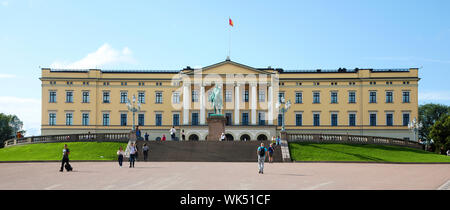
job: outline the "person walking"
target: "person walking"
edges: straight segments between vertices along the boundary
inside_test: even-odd
[[[185,141],[185,133],[183,128],[181,131],[182,141]]]
[[[281,145],[281,140],[280,136],[277,136],[276,141],[277,145]]]
[[[149,141],[149,134],[146,132],[144,136],[145,137],[145,141]]]
[[[136,125],[136,132],[135,130],[136,134],[136,138],[137,140],[141,140],[142,136],[141,138],[141,132],[138,125],[137,127]]]
[[[273,143],[273,145],[272,143],[268,149],[269,163],[273,163],[273,161],[274,147],[275,143]]]
[[[123,158],[125,154],[125,152],[123,150],[122,146],[120,146],[118,152],[117,150],[118,160],[120,168],[122,168]]]
[[[145,142],[142,149],[144,157],[144,161],[147,161],[148,160],[148,156],[149,148]]]
[[[267,148],[264,147],[264,143],[261,143],[260,147],[257,148],[258,164],[259,173],[262,174],[263,174],[264,167],[264,163],[267,151]]]
[[[170,130],[171,140],[174,141],[175,140],[176,128],[175,130],[174,125]]]
[[[134,143],[131,143],[129,147],[128,151],[130,151],[130,155],[129,160],[130,164],[129,168],[134,168],[136,153],[137,153],[137,149]]]
[[[226,136],[225,135],[223,132],[221,135],[221,137],[220,141],[225,141]]]
[[[69,157],[70,151],[67,145],[67,144],[64,145],[63,154],[62,163],[61,165],[60,172],[63,172],[64,167],[67,171],[72,171],[72,168],[69,163]]]

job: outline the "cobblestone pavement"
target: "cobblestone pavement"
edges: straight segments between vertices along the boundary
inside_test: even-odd
[[[59,172],[60,163],[54,162],[46,163],[0,163],[0,190],[19,189],[45,189],[49,190],[70,189],[149,189],[153,190],[168,189],[193,190],[212,189],[235,190],[247,190],[264,189],[268,190],[291,189],[299,190],[330,189],[447,189],[450,178],[450,164],[374,164],[352,163],[265,163],[264,174],[258,174],[257,163],[177,162],[136,162],[135,168],[128,168],[127,161],[121,169],[116,162],[72,162],[73,172]]]

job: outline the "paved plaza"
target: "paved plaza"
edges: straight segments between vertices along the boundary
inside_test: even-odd
[[[73,172],[59,172],[60,163],[54,162],[39,162],[37,163],[0,163],[0,190],[21,189],[39,189],[49,190],[72,189],[130,189],[161,190],[165,189],[188,190],[216,189],[221,190],[254,190],[258,189],[273,190],[360,189],[449,189],[450,171],[450,164],[374,164],[352,163],[281,163],[265,164],[265,173],[261,176],[257,171],[257,163],[209,162],[136,162],[136,168],[129,168],[126,161],[123,168],[119,168],[117,162],[72,162]]]

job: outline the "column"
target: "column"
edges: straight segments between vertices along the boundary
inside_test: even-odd
[[[234,123],[235,125],[239,125],[240,123],[240,100],[241,96],[240,91],[240,84],[238,83],[236,83],[234,90],[235,103],[234,108]]]
[[[257,116],[256,112],[257,104],[257,87],[256,83],[250,83],[251,89],[251,94],[250,92],[251,100],[251,123],[252,125],[256,125],[257,123]]]
[[[205,105],[205,88],[204,84],[200,84],[200,100],[199,98],[200,106],[200,125],[204,125],[206,124],[205,121],[205,108],[206,110]]]
[[[267,95],[268,96],[268,100],[267,104],[268,106],[268,125],[273,125],[274,115],[273,97],[273,88],[269,83]]]
[[[191,87],[190,83],[185,83],[187,84],[183,84],[183,125],[188,125],[189,123],[189,110],[191,102],[190,98],[191,92],[190,87]]]

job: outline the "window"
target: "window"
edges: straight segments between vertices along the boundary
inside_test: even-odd
[[[172,103],[175,104],[179,104],[180,102],[180,93],[178,92],[173,92],[172,99]]]
[[[138,125],[140,126],[144,126],[145,124],[145,115],[143,114],[138,114]]]
[[[73,125],[73,113],[66,113],[66,125]]]
[[[410,119],[410,114],[408,113],[403,113],[403,126],[408,126]]]
[[[376,92],[374,91],[370,91],[370,96],[369,103],[376,103]]]
[[[162,126],[162,114],[161,113],[157,113],[156,115],[155,113],[155,125],[158,126]]]
[[[349,113],[349,126],[356,126],[356,114],[354,113]]]
[[[302,126],[302,114],[298,113],[296,115],[296,126]]]
[[[283,115],[282,114],[278,114],[278,126],[282,126],[283,120]]]
[[[108,113],[103,113],[103,126],[109,126],[110,124],[110,114]]]
[[[410,92],[408,91],[404,91],[402,94],[402,99],[403,103],[410,103]]]
[[[50,91],[49,94],[49,103],[56,103],[56,91]]]
[[[225,114],[226,118],[226,125],[232,125],[232,113],[227,113]]]
[[[173,121],[172,125],[175,126],[179,126],[180,122],[180,114],[176,113],[177,114],[173,114]]]
[[[248,102],[249,100],[249,91],[248,90],[244,90],[244,102]]]
[[[192,123],[190,124],[194,125],[198,125],[199,123],[198,113],[192,113]]]
[[[331,126],[338,126],[338,114],[334,113],[332,113],[331,116]]]
[[[120,98],[120,103],[127,103],[127,92],[121,92],[120,95],[121,93]]]
[[[264,102],[265,100],[265,90],[259,90],[259,92],[258,96],[259,102]]]
[[[302,103],[302,92],[296,92],[295,95],[295,103]]]
[[[110,92],[108,91],[104,91],[103,94],[103,103],[110,103]]]
[[[285,100],[285,93],[283,92],[279,92],[278,95],[278,99],[279,103],[283,103],[282,99],[283,100]]]
[[[199,101],[199,97],[198,92],[197,90],[193,90],[192,93],[192,102],[198,102]]]
[[[356,103],[356,93],[354,91],[350,91],[349,94],[349,103]]]
[[[82,125],[84,126],[88,126],[89,124],[89,113],[83,113],[82,116]]]
[[[89,92],[87,91],[83,91],[82,94],[82,103],[89,103]]]
[[[258,115],[258,119],[259,125],[265,125],[265,113],[263,112],[259,112]]]
[[[331,92],[331,103],[335,104],[338,103],[338,93],[336,92]]]
[[[392,91],[388,91],[387,93],[386,91],[386,103],[393,103],[393,92]]]
[[[51,126],[56,125],[56,113],[49,113],[49,125]]]
[[[249,124],[248,113],[242,113],[242,125],[248,125]]]
[[[320,92],[313,92],[313,103],[320,103]]]
[[[232,102],[232,91],[230,90],[226,90],[225,93],[225,102]]]
[[[142,104],[145,104],[145,92],[138,92],[138,102]]]
[[[162,104],[163,103],[162,92],[156,92],[156,96],[155,101],[156,104]]]
[[[386,125],[389,126],[393,126],[393,114],[391,113],[386,113]]]
[[[376,113],[370,113],[370,126],[376,126],[377,122],[376,124],[377,121],[377,118]]]
[[[67,91],[66,94],[66,103],[73,103],[73,92],[71,91]]]
[[[121,115],[121,119],[120,123],[122,123],[119,125],[123,126],[126,126],[127,124],[127,114],[126,113],[122,113]]]
[[[313,116],[313,126],[320,126],[320,114],[316,113],[314,113]]]

